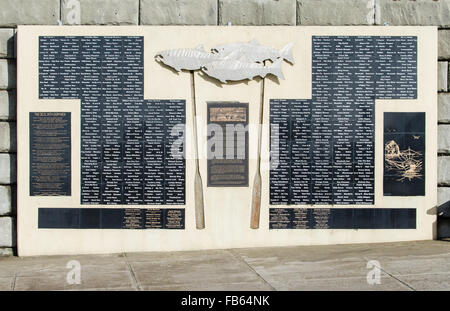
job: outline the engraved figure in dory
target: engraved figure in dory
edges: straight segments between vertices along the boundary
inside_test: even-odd
[[[223,57],[228,57],[232,53],[235,55],[239,55],[239,59],[243,62],[253,63],[256,62],[263,62],[266,60],[270,60],[273,62],[279,58],[281,58],[287,61],[292,64],[294,63],[292,52],[293,42],[289,43],[280,50],[279,51],[271,47],[260,45],[257,40],[253,40],[249,42],[235,43],[224,44],[216,46],[211,49],[212,52],[217,54]]]
[[[221,55],[212,53],[205,51],[202,45],[200,45],[194,49],[179,49],[167,50],[159,52],[155,57],[155,59],[170,67],[171,67],[177,71],[186,70],[197,70],[211,62],[219,60],[225,58]]]
[[[271,66],[266,66],[262,63],[253,63],[243,62],[239,60],[233,59],[222,60],[209,63],[201,68],[202,72],[218,80],[223,83],[227,83],[227,81],[239,81],[247,79],[252,79],[257,76],[264,78],[267,74],[271,74],[279,78],[284,79],[284,76],[282,72],[282,58],[278,58]]]

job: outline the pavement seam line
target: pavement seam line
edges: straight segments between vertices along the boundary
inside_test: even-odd
[[[142,291],[142,289],[138,282],[136,274],[132,266],[128,261],[126,258],[127,258],[126,254],[124,254],[125,262],[128,268],[131,278],[133,287],[138,291]]]
[[[404,281],[403,281],[395,276],[391,273],[381,267],[381,263],[380,266],[377,266],[379,269],[388,275],[392,278],[399,282],[405,286],[409,288],[413,291],[417,291],[417,290]],[[370,260],[364,257],[363,258],[367,261],[369,261]]]
[[[225,251],[229,252],[235,259],[237,259],[245,264],[253,273],[257,275],[258,279],[259,278],[274,291],[277,291],[277,289],[273,286],[266,280],[241,256],[236,253],[231,249]]]
[[[11,286],[11,290],[14,291],[15,291],[15,287],[17,275],[17,272],[14,272],[13,281],[12,279]]]

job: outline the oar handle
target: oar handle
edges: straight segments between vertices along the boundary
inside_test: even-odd
[[[256,169],[253,187],[252,198],[251,214],[251,218],[250,227],[253,229],[258,229],[259,227],[260,216],[261,202],[261,195],[262,183],[260,171],[261,156],[262,134],[263,114],[264,108],[265,78],[263,78],[261,82],[261,93],[259,111],[258,137],[258,145],[257,154]]]
[[[204,208],[203,186],[199,168],[199,156],[198,147],[197,124],[196,102],[195,83],[195,78],[194,71],[192,70],[190,71],[191,83],[191,94],[193,121],[193,131],[195,155],[195,168],[194,191],[195,209],[196,229],[205,229]]]

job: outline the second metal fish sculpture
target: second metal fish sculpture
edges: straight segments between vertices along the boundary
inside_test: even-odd
[[[259,62],[263,62],[266,60],[271,60],[273,63],[276,59],[281,58],[289,62],[289,63],[294,64],[292,52],[293,43],[289,43],[280,50],[279,51],[273,48],[266,46],[261,45],[255,40],[249,41],[251,42],[233,43],[225,44],[216,46],[211,49],[212,52],[217,54],[223,57],[229,57],[232,53],[235,55],[239,55],[241,61],[250,62],[248,63]]]
[[[224,58],[222,56],[217,54],[211,53],[205,51],[202,45],[201,45],[194,49],[180,49],[168,50],[162,51],[155,55],[155,59],[170,67],[171,67],[177,71],[186,70],[197,70],[209,63],[219,60]]]
[[[194,49],[175,49],[162,51],[156,54],[155,59],[160,62],[178,71],[185,70],[193,71],[201,69],[206,74],[224,83],[227,81],[237,81],[251,79],[257,76],[264,78],[267,74],[271,74],[279,78],[284,79],[282,71],[282,64],[283,60],[294,63],[292,52],[293,43],[289,43],[279,51],[273,48],[261,45],[255,40],[249,42],[233,43],[216,46],[207,53],[201,45]],[[265,61],[270,61],[273,63],[269,66],[265,66]]]
[[[265,66],[260,63],[249,63],[234,59],[229,59],[212,62],[202,67],[201,69],[205,74],[218,80],[223,83],[227,83],[227,81],[239,81],[247,79],[252,79],[257,76],[264,78],[267,74],[271,74],[279,78],[284,79],[284,76],[282,72],[282,58],[278,58],[271,66]]]

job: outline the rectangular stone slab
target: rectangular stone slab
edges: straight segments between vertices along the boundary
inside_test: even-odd
[[[18,26],[17,136],[18,250],[19,256],[94,253],[192,250],[205,249],[321,244],[362,243],[434,239],[437,196],[437,67],[437,27],[290,27],[140,26],[112,27],[90,26]],[[186,72],[175,73],[155,61],[154,56],[161,50],[196,47],[203,43],[206,51],[217,45],[234,42],[248,42],[255,39],[262,45],[280,49],[292,41],[295,64],[282,63],[284,81],[268,76],[265,81],[261,157],[262,194],[259,229],[250,229],[252,193],[257,160],[259,109],[262,79],[222,84],[199,73],[195,73],[195,83],[200,173],[203,181],[205,229],[197,230],[195,226],[193,113],[190,74]],[[207,102],[231,102],[248,103],[248,187],[207,187]],[[393,113],[425,113],[424,194],[400,196],[383,195],[384,154],[384,114]],[[30,196],[30,112],[68,113],[70,117],[70,182],[71,189],[62,195]],[[278,155],[282,170],[269,166],[270,151],[283,150]],[[183,141],[183,130],[185,146],[178,159],[170,157],[172,145]],[[277,143],[271,138],[270,123],[289,124],[281,128]]]

